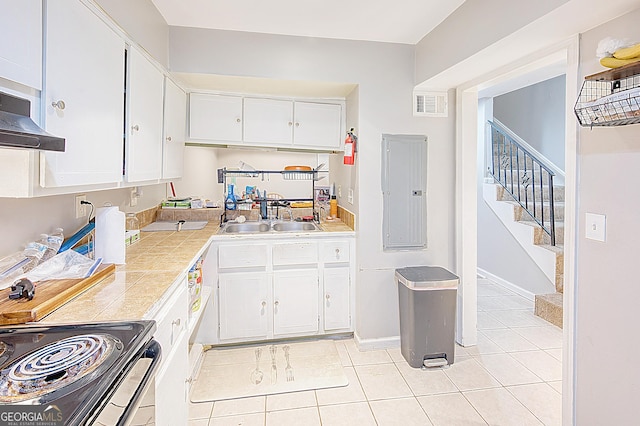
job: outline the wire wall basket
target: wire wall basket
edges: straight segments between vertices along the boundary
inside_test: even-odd
[[[575,105],[574,110],[580,124],[587,127],[598,126],[616,126],[640,123],[640,65],[632,64],[627,66],[586,77]]]

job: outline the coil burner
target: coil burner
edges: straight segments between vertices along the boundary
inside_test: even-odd
[[[0,341],[0,367],[8,360],[13,352],[13,345]]]
[[[59,340],[26,354],[12,363],[2,370],[0,380],[0,402],[7,403],[13,403],[40,397],[60,389],[61,397],[86,383],[110,365],[123,349],[123,343],[118,339],[108,334],[85,334]]]

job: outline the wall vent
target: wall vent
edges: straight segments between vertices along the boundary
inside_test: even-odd
[[[413,94],[413,116],[440,117],[448,117],[448,111],[447,92],[435,92],[415,91]]]

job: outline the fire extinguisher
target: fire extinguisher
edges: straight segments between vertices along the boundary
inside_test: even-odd
[[[353,134],[354,129],[352,128],[347,134],[345,141],[344,152],[344,165],[354,165],[356,149],[357,136]]]

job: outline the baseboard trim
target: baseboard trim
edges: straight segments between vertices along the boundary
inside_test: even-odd
[[[478,267],[477,270],[478,275],[493,281],[502,286],[531,301],[535,301],[535,294],[518,286],[491,273],[483,269]]]
[[[361,351],[379,350],[386,349],[396,348],[400,347],[400,336],[396,336],[381,338],[368,339],[364,339],[359,336],[357,332],[354,332],[354,339],[356,344]]]

